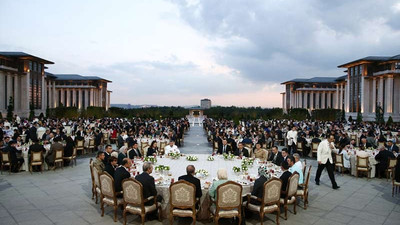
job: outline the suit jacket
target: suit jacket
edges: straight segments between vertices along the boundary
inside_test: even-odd
[[[123,158],[124,159],[128,157],[124,154],[122,153],[121,153],[119,153],[118,156],[118,164],[121,165],[122,165]]]
[[[286,191],[287,185],[288,185],[288,181],[289,177],[293,174],[291,172],[287,171],[286,171],[280,176],[282,177],[278,178],[282,180],[282,187],[281,191]],[[286,197],[286,194],[281,194],[282,199],[283,198]]]
[[[44,145],[41,145],[37,143],[38,144],[32,144],[29,148],[29,149],[28,153],[31,154],[31,152],[44,152],[46,151],[44,147],[42,146]]]
[[[136,149],[136,152],[135,149],[131,149],[129,152],[129,157],[130,159],[134,159],[136,157],[142,157],[141,153],[139,149]]]
[[[109,164],[109,159],[111,156],[112,155],[106,152],[104,152],[105,157],[104,158],[103,162],[105,165]]]
[[[223,145],[219,145],[218,148],[218,152],[216,153],[220,154],[227,153],[227,154],[229,153],[233,154],[231,146],[227,145],[226,146],[225,153],[223,150],[224,145],[223,147]]]
[[[122,181],[125,179],[130,178],[130,173],[124,168],[126,167],[121,166],[116,169],[114,173],[114,183],[115,191],[117,192],[121,192],[122,190]]]
[[[10,154],[10,159],[12,164],[16,164],[18,160],[17,159],[17,152],[21,152],[22,151],[18,151],[15,147],[8,146],[4,148],[3,151],[3,152],[7,153],[8,151]]]
[[[237,149],[236,154],[234,155],[238,155],[243,154],[244,157],[249,157],[250,156],[249,151],[247,148],[243,148],[242,150]]]
[[[272,153],[268,159],[268,161],[272,161],[275,165],[281,166],[281,165],[283,161],[284,160],[282,155],[281,152],[277,152],[276,157],[275,159],[275,154]]]
[[[56,153],[57,150],[64,149],[63,145],[60,143],[56,142],[52,144],[49,151],[48,152],[47,157],[46,155],[47,162],[52,163],[54,162],[54,160]]]
[[[184,180],[191,183],[195,185],[196,189],[196,198],[200,198],[202,196],[202,192],[200,182],[200,180],[192,175],[183,175],[178,178],[178,180]]]
[[[147,198],[151,196],[156,196],[157,194],[157,190],[156,190],[154,178],[147,173],[145,172],[143,172],[135,177],[135,179],[141,183],[143,187],[143,194],[144,198]]]
[[[150,148],[148,148],[146,156],[147,155],[148,156],[152,156],[153,154],[157,154],[157,153],[156,149]]]
[[[262,198],[263,196],[263,191],[264,183],[268,181],[267,177],[261,176],[257,179],[256,179],[254,184],[253,191],[252,190],[251,195],[256,196],[259,198]]]
[[[321,161],[322,164],[326,164],[329,159],[329,161],[332,165],[333,164],[332,153],[330,146],[330,144],[326,138],[325,140],[320,143],[317,150],[317,161]]]
[[[378,171],[383,171],[387,168],[388,164],[389,157],[390,158],[395,158],[394,154],[390,151],[386,150],[381,150],[383,151],[379,151],[379,152],[375,157],[376,160],[380,162],[376,165]]]
[[[124,146],[124,141],[122,136],[120,134],[117,138],[118,146],[118,148],[122,148],[120,147]]]
[[[111,175],[113,178],[115,173],[115,168],[110,164],[108,164],[105,166],[105,170],[104,171]]]
[[[388,150],[394,152],[398,153],[399,151],[399,147],[396,145],[394,144],[393,143],[391,148],[388,147]]]

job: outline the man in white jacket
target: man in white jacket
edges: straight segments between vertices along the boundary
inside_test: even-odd
[[[287,132],[287,137],[289,153],[292,155],[292,154],[296,153],[296,152],[298,133],[296,129],[296,126],[293,126],[291,130]]]
[[[334,166],[332,156],[332,151],[334,148],[334,141],[335,139],[333,135],[329,135],[327,139],[322,141],[319,145],[318,148],[317,153],[318,169],[317,169],[315,181],[317,185],[319,185],[320,179],[321,174],[324,168],[326,168],[330,179],[332,184],[332,189],[336,189],[340,188],[337,184],[335,180],[334,173]]]

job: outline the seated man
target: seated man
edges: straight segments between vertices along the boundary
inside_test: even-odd
[[[396,145],[394,140],[391,140],[387,142],[387,149],[391,152],[395,153],[399,153],[399,147]]]
[[[112,146],[111,145],[107,145],[105,146],[105,150],[104,154],[105,152],[105,158],[104,156],[103,162],[105,165],[109,163],[109,160],[107,160],[111,157],[111,153],[113,152]]]
[[[282,174],[279,179],[282,180],[281,197],[281,198],[285,198],[286,196],[286,189],[288,184],[288,180],[289,178],[292,174],[289,170],[288,172],[289,166],[287,161],[283,161],[281,165],[281,169],[283,173]]]
[[[229,153],[233,154],[231,146],[229,145],[228,144],[227,140],[223,139],[225,140],[222,140],[222,145],[220,145],[219,144],[217,153],[220,154],[229,154]]]
[[[289,166],[289,172],[293,173],[296,172],[299,174],[299,180],[298,184],[303,184],[304,179],[303,175],[302,166],[300,159],[300,157],[298,153],[296,153],[292,155],[294,156],[288,156],[288,161],[287,159]]]
[[[61,137],[57,137],[53,139],[53,144],[51,144],[50,150],[48,152],[45,158],[46,163],[50,166],[48,167],[54,167],[54,162],[57,150],[63,150],[64,148],[62,144],[58,142],[62,141],[61,140]]]
[[[38,139],[34,139],[33,141],[32,139],[33,143],[29,148],[28,153],[30,157],[32,153],[32,152],[37,153],[37,152],[41,152],[43,155],[46,151],[44,147],[42,146],[44,145],[39,144],[39,140]],[[36,171],[39,169],[36,167],[40,167],[40,165],[38,166],[32,166],[33,170]]]
[[[381,146],[378,148],[379,152],[375,157],[375,161],[376,160],[380,163],[376,164],[376,176],[382,177],[380,176],[383,174],[385,174],[385,170],[386,170],[388,166],[388,162],[390,158],[395,158],[393,152],[387,150],[384,146]]]
[[[244,147],[244,146],[242,142],[241,141],[238,145],[238,148],[235,155],[247,157],[250,157],[249,150],[245,148]]]
[[[272,154],[269,156],[268,161],[272,161],[272,163],[274,163],[276,165],[280,166],[283,160],[283,158],[281,152],[278,151],[278,147],[277,146],[273,146],[272,149]]]
[[[135,179],[141,183],[143,187],[143,195],[144,199],[146,199],[152,196],[156,196],[157,196],[157,200],[158,202],[162,202],[162,197],[158,195],[158,197],[157,194],[157,190],[156,190],[154,178],[149,175],[152,173],[153,169],[153,165],[149,162],[144,162],[143,167],[143,172],[135,177]],[[146,205],[152,205],[154,201],[149,201],[144,204]]]
[[[16,141],[12,140],[8,142],[8,146],[7,146],[1,150],[5,153],[7,153],[7,151],[10,155],[11,167],[11,171],[14,172],[19,172],[20,170],[20,168],[24,162],[24,159],[17,156],[17,152],[18,153],[22,152],[16,148]]]
[[[128,142],[128,148],[131,149],[127,151],[129,151],[129,158],[131,159],[138,158],[142,157],[142,155],[139,149],[138,148],[138,144],[135,140],[134,142]]]
[[[112,156],[108,159],[110,163],[106,164],[104,172],[106,172],[112,176],[113,178],[114,176],[114,174],[117,167],[117,163],[118,159],[116,157]]]
[[[105,153],[100,151],[98,151],[96,157],[97,158],[93,161],[93,165],[98,171],[100,173],[104,172],[105,168],[105,166],[103,162],[105,157]]]
[[[186,167],[186,171],[187,175],[184,175],[179,177],[178,180],[184,180],[191,183],[195,185],[196,189],[196,198],[200,198],[202,196],[202,192],[200,182],[200,180],[194,176],[195,174],[195,168],[193,165],[189,165]]]
[[[115,192],[121,192],[122,190],[122,181],[125,179],[130,178],[130,175],[129,170],[132,164],[131,165],[131,160],[127,158],[126,158],[122,161],[122,165],[115,170],[114,175],[114,182]],[[123,194],[119,194],[118,197],[119,197]]]
[[[164,148],[165,154],[166,155],[168,155],[170,153],[180,153],[180,151],[176,145],[175,144],[174,140],[172,138],[169,143],[169,145],[168,145]]]

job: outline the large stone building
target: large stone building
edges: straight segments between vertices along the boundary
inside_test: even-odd
[[[23,52],[0,52],[0,112],[5,116],[9,102],[10,96],[14,102],[14,113],[22,117],[28,117],[31,105],[35,111],[35,115],[44,114],[47,108],[54,108],[61,105],[68,106],[75,106],[82,110],[89,106],[96,106],[103,107],[107,110],[110,105],[110,91],[107,90],[107,84],[111,81],[95,76],[84,76],[72,74],[52,74],[45,71],[46,65],[55,63]]]
[[[201,99],[201,108],[204,109],[210,109],[211,107],[211,100],[206,98],[207,99]]]
[[[347,117],[352,116],[354,119],[359,111],[362,115],[364,120],[369,121],[374,121],[376,113],[377,106],[381,107],[384,113],[385,121],[391,116],[394,121],[400,121],[400,55],[394,56],[370,56],[349,62],[337,67],[345,69],[346,75],[339,77],[317,77],[309,79],[295,79],[281,83],[285,86],[285,92],[282,93],[282,102],[284,112],[291,108],[305,108],[309,110],[327,108],[344,109]]]

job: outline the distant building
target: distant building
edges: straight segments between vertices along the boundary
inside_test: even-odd
[[[14,104],[14,113],[22,117],[29,117],[30,106],[32,106],[36,116],[41,113],[45,114],[47,108],[54,108],[62,104],[65,106],[75,106],[80,109],[84,109],[89,106],[96,106],[103,107],[107,110],[110,104],[110,93],[112,92],[107,90],[107,83],[112,82],[102,78],[93,76],[85,76],[69,74],[53,74],[45,72],[46,64],[54,64],[53,62],[22,52],[0,52],[0,114],[6,115],[10,97],[12,97]]]
[[[364,121],[374,121],[375,119],[377,106],[381,107],[386,121],[391,116],[394,121],[400,121],[400,55],[394,56],[370,56],[349,62],[337,67],[346,69],[346,75],[339,77],[317,77],[309,79],[295,79],[281,83],[287,87],[285,91],[282,95],[283,110],[286,111],[291,108],[305,108],[309,110],[324,108],[344,109],[347,117],[351,116],[356,119],[358,111],[362,114]]]
[[[201,104],[200,104],[202,109],[207,109],[211,108],[211,100],[209,99],[203,99],[201,100]]]

